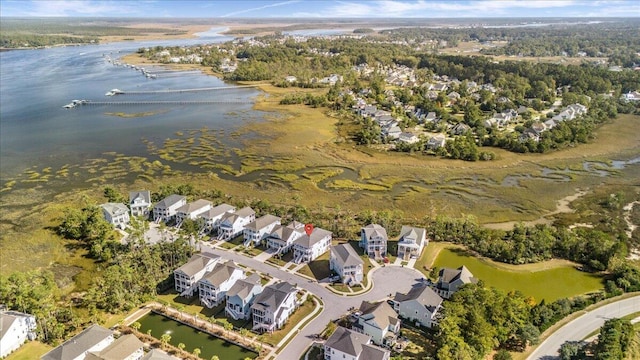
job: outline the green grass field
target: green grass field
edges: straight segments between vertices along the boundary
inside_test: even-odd
[[[52,347],[46,344],[42,343],[38,341],[31,341],[26,343],[16,351],[7,356],[6,360],[28,360],[39,359],[43,355],[52,349]]]

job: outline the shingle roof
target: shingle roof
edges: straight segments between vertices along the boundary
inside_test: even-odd
[[[181,195],[172,194],[162,200],[155,205],[156,208],[167,208],[181,201],[186,200],[186,197]]]
[[[205,253],[196,254],[191,257],[187,263],[175,270],[180,271],[190,276],[194,275],[206,267],[209,262],[221,258],[218,256],[213,254]]]
[[[226,293],[226,296],[230,297],[237,296],[244,299],[251,293],[253,288],[257,287],[261,287],[261,283],[260,278],[257,274],[253,274],[245,279],[238,280]]]
[[[403,225],[401,229],[400,236],[400,241],[401,241],[405,238],[411,238],[416,240],[416,244],[420,245],[425,235],[426,230],[423,228],[419,228],[408,226]]]
[[[203,217],[210,219],[220,216],[227,212],[231,212],[235,211],[235,207],[227,204],[221,204],[203,213],[202,216]]]
[[[129,203],[133,203],[135,199],[139,198],[143,199],[145,203],[150,203],[151,199],[149,190],[141,190],[139,191],[133,191],[129,192]]]
[[[367,335],[355,332],[339,326],[327,340],[324,346],[331,348],[358,358],[362,352],[364,346],[370,342],[371,338]]]
[[[0,339],[4,337],[5,334],[9,329],[12,326],[13,322],[17,320],[17,317],[9,314],[3,313],[1,314],[0,315]]]
[[[467,284],[468,283],[476,282],[478,280],[472,276],[474,275],[464,266],[457,269],[445,268],[441,269],[439,273],[439,277],[442,282],[450,283],[458,279],[461,279],[463,283]]]
[[[134,335],[129,334],[120,337],[104,349],[94,354],[97,359],[104,360],[121,360],[127,358],[138,350],[142,348],[144,344]]]
[[[363,319],[369,323],[375,323],[379,329],[383,329],[388,328],[390,324],[396,324],[398,321],[398,317],[396,312],[384,301],[376,303],[372,303],[365,301],[363,301],[359,309],[362,314],[359,319]]]
[[[319,228],[314,228],[311,235],[304,234],[293,242],[306,248],[310,248],[317,243],[327,236],[331,236],[332,232]]]
[[[269,225],[277,222],[279,223],[281,219],[281,218],[273,215],[267,214],[246,225],[245,228],[257,231]]]
[[[350,244],[346,243],[331,247],[331,252],[342,266],[340,267],[351,266],[364,265],[363,261]]]
[[[362,352],[360,358],[364,360],[383,360],[387,358],[388,350],[369,344],[365,344],[367,345],[363,345]]]
[[[44,360],[71,360],[76,358],[97,344],[103,341],[114,334],[112,331],[96,324],[94,324],[69,340],[45,354],[39,359]]]
[[[415,300],[419,302],[419,303],[432,311],[436,308],[442,303],[443,299],[428,286],[426,284],[413,287],[407,294],[396,293],[394,300],[397,302],[402,302],[411,300]]]
[[[212,203],[210,201],[202,199],[199,199],[195,201],[184,205],[177,209],[177,212],[181,213],[190,214],[196,212],[201,209],[208,206],[211,206]]]
[[[106,204],[101,204],[100,207],[110,214],[113,217],[119,216],[125,214],[129,212],[129,210],[127,206],[121,203],[104,203]]]
[[[217,263],[212,270],[213,271],[208,272],[203,276],[202,280],[205,280],[211,284],[218,287],[224,282],[230,278],[234,272],[238,270],[243,271],[232,261],[228,261],[224,263]]]
[[[370,224],[366,226],[361,229],[365,232],[365,235],[368,240],[374,236],[378,236],[384,239],[388,239],[387,233],[385,228],[380,225],[376,224]]]
[[[159,349],[153,349],[146,354],[146,355],[141,358],[141,360],[177,360],[178,358],[172,356]]]
[[[252,307],[263,308],[271,308],[273,312],[280,307],[284,301],[291,293],[295,293],[297,291],[295,287],[291,284],[287,282],[278,282],[280,283],[273,284],[266,287],[263,290],[256,298]]]

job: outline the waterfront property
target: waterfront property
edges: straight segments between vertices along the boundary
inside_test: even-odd
[[[158,349],[153,349],[150,351],[139,360],[179,360],[179,359],[175,357],[168,354],[162,350]]]
[[[129,205],[131,212],[131,216],[137,216],[148,217],[151,206],[151,198],[149,190],[141,190],[139,191],[133,191],[129,192]]]
[[[475,283],[479,280],[472,276],[474,275],[464,266],[462,266],[457,269],[444,268],[439,271],[439,277],[434,289],[441,297],[448,299],[463,285],[471,283]]]
[[[193,202],[188,203],[180,207],[176,210],[176,221],[179,226],[182,222],[187,219],[194,220],[200,215],[206,212],[212,208],[212,204],[209,200],[199,199]]]
[[[406,261],[412,258],[419,258],[425,246],[429,245],[426,237],[426,230],[423,228],[419,228],[408,226],[402,226],[398,243],[398,257]]]
[[[43,355],[40,360],[52,360],[85,359],[88,352],[99,352],[109,346],[114,340],[114,336],[112,331],[96,324],[94,324],[62,344]]]
[[[389,351],[374,345],[372,345],[370,336],[347,329],[343,327],[339,326],[324,344],[324,360],[390,360],[390,353]]]
[[[221,219],[218,229],[218,240],[228,240],[238,236],[243,232],[245,226],[255,220],[255,211],[249,207],[245,207],[235,212],[226,212]]]
[[[0,358],[4,358],[17,349],[28,340],[34,340],[36,337],[36,329],[37,325],[35,317],[32,315],[15,311],[6,311],[2,310],[0,313]]]
[[[294,286],[287,282],[280,282],[265,287],[261,293],[256,297],[254,303],[251,308],[253,319],[253,330],[261,332],[272,332],[282,327],[298,306],[296,295],[297,291]]]
[[[169,343],[174,346],[176,346],[181,343],[185,344],[184,350],[190,353],[196,348],[201,349],[200,358],[205,359],[209,359],[215,355],[224,360],[243,360],[246,358],[254,359],[259,355],[248,349],[222,339],[157,313],[152,312],[137,320],[141,324],[140,333],[146,333],[150,331],[151,336],[160,339],[163,334],[169,334],[171,337]]]
[[[364,248],[365,252],[369,257],[373,257],[374,259],[379,260],[385,257],[387,253],[387,248],[388,236],[385,228],[377,224],[369,224],[361,229],[361,234],[360,247]]]
[[[181,195],[172,194],[156,204],[153,209],[153,220],[158,223],[162,221],[167,222],[175,218],[178,209],[186,204],[186,197]]]
[[[125,204],[119,203],[106,203],[100,205],[103,215],[107,222],[118,228],[123,229],[129,224],[130,219],[129,214],[129,210]]]
[[[220,260],[219,256],[207,253],[200,253],[192,256],[187,263],[183,265],[174,271],[175,290],[182,296],[191,297],[198,288],[198,282],[207,272],[211,271]]]
[[[209,308],[212,308],[220,304],[225,298],[226,293],[237,281],[246,277],[243,269],[239,267],[232,261],[228,261],[224,263],[217,263],[210,272],[207,272],[198,282],[198,286],[199,298],[202,304]]]
[[[394,298],[394,308],[401,317],[413,321],[422,326],[430,328],[437,323],[437,315],[440,310],[443,299],[433,290],[425,284],[420,284],[413,287],[407,294],[397,293]]]
[[[294,241],[294,263],[311,262],[329,250],[332,238],[332,232],[319,228],[314,228],[310,235],[304,234]]]
[[[251,308],[257,295],[261,293],[263,289],[261,283],[260,275],[253,274],[245,279],[238,280],[226,293],[226,300],[225,311],[226,315],[232,317],[234,320],[249,319],[251,315]]]
[[[144,354],[143,346],[145,345],[134,335],[129,334],[120,337],[103,349],[99,351],[92,351],[88,352],[85,360],[113,360],[117,359],[128,360],[138,360],[142,358]]]
[[[259,245],[263,239],[267,237],[276,226],[281,225],[281,219],[282,218],[268,214],[256,219],[245,226],[244,231],[244,246],[255,245]]]
[[[296,221],[294,221],[286,226],[281,225],[275,226],[266,239],[268,248],[275,251],[275,255],[278,255],[286,253],[290,251],[293,245],[294,241],[304,234],[304,224]]]
[[[331,246],[330,255],[330,269],[334,271],[341,279],[342,283],[350,285],[361,284],[363,280],[364,268],[364,262],[349,243]]]
[[[204,219],[205,223],[205,230],[210,231],[217,231],[219,227],[220,222],[223,216],[227,213],[233,213],[237,210],[235,207],[227,204],[221,204],[216,206],[201,214],[200,217]]]
[[[397,314],[391,306],[385,301],[374,303],[363,301],[359,309],[361,314],[358,318],[358,321],[353,325],[353,329],[358,332],[365,334],[371,337],[372,342],[377,345],[383,346],[385,345],[392,346],[395,342],[400,329],[400,321]]]

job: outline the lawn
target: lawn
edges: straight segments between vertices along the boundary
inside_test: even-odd
[[[273,256],[268,259],[267,258],[267,262],[273,264],[277,266],[283,266],[287,263],[293,260],[293,256],[294,252],[292,251],[287,252],[289,253],[283,254],[279,259],[274,256]]]
[[[410,342],[401,353],[402,358],[408,360],[417,360],[426,358],[435,352],[434,344],[427,339],[422,333],[415,329],[403,326],[401,333],[402,336],[408,338]]]
[[[29,360],[38,359],[53,348],[49,345],[45,344],[38,341],[29,341],[22,346],[17,350],[9,355],[6,359],[9,360]]]
[[[218,306],[211,309],[200,305],[199,297],[197,295],[190,298],[182,297],[172,291],[171,293],[165,294],[159,294],[157,297],[158,302],[162,304],[166,303],[170,307],[187,313],[193,315],[197,313],[199,317],[203,316],[207,318],[214,316],[224,309],[224,304]]]
[[[509,270],[492,262],[472,256],[460,248],[446,247],[440,250],[432,266],[439,268],[448,267],[453,269],[464,265],[478,278],[488,286],[495,287],[507,291],[517,290],[527,296],[531,296],[537,301],[543,300],[550,302],[561,298],[570,297],[602,289],[603,284],[600,276],[579,271],[572,265],[562,262],[550,268],[546,268],[545,264],[534,264],[524,265],[528,270],[516,270],[521,266],[510,266],[513,270]],[[428,275],[427,271],[420,266],[419,270]]]
[[[313,300],[306,300],[298,309],[297,308],[288,320],[283,328],[270,334],[267,333],[263,335],[263,342],[276,346],[286,335],[289,332],[308,315],[312,312],[315,307]],[[311,297],[307,298],[311,299]]]
[[[327,252],[315,260],[306,265],[299,270],[298,269],[298,273],[314,278],[319,281],[326,278],[330,276],[329,261],[329,252]]]

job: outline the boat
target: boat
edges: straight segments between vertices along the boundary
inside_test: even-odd
[[[123,94],[124,92],[118,89],[115,89],[115,88],[105,93],[105,96],[112,96],[120,94]]]

